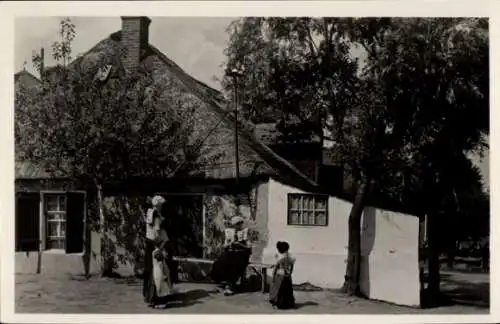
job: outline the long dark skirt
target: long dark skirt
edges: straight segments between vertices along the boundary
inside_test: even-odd
[[[243,276],[247,267],[249,263],[250,253],[251,253],[249,249],[243,249],[239,250],[228,250],[224,251],[220,257],[214,262],[211,273],[211,277],[215,282],[219,283],[223,282],[234,286],[238,280]]]
[[[273,305],[280,309],[290,309],[295,307],[295,301],[291,276],[288,276],[276,274],[273,279],[270,291],[269,302]]]
[[[143,296],[146,303],[151,303],[154,295],[154,284],[152,279],[153,259],[152,254],[155,248],[155,242],[152,240],[146,239],[144,272],[143,275],[144,276],[143,283]]]

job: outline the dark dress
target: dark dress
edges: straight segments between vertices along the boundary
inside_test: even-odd
[[[235,236],[232,238],[225,237],[227,242],[232,242],[223,252],[218,259],[214,262],[210,276],[215,283],[226,283],[234,287],[237,281],[243,276],[248,265],[251,253],[251,249],[247,247],[241,247],[237,242],[246,241],[247,239],[247,230],[245,229],[238,232],[234,231],[234,235],[231,231],[226,230],[226,236],[230,233]]]
[[[291,277],[295,260],[290,256],[290,255],[286,254],[276,263],[273,273],[273,278],[270,291],[269,301],[272,305],[277,307],[279,309],[290,309],[295,307],[295,300],[293,290],[292,277]]]
[[[214,263],[212,268],[211,275],[212,280],[218,283],[224,282],[233,285],[243,276],[248,265],[249,261],[250,253],[249,249],[235,249],[227,248],[222,254]]]
[[[152,254],[155,248],[155,241],[148,239],[146,239],[145,256],[145,262],[143,276],[143,296],[146,303],[151,303],[151,291],[150,293],[152,279],[152,275],[153,261]]]

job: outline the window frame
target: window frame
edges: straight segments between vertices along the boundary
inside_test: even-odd
[[[44,253],[52,253],[70,255],[83,255],[86,250],[85,243],[83,247],[83,252],[73,253],[66,253],[67,236],[67,232],[64,238],[64,248],[52,249],[48,249],[47,245],[47,241],[48,237],[47,232],[48,220],[46,210],[45,197],[48,195],[54,195],[65,196],[65,211],[64,209],[65,220],[67,223],[67,193],[76,193],[83,194],[84,205],[83,216],[83,226],[84,230],[82,234],[83,236],[83,241],[85,242],[87,238],[87,233],[85,229],[87,228],[87,191],[83,190],[42,190],[39,192],[40,196],[40,238],[42,242],[42,249]]]
[[[44,233],[44,242],[45,240],[44,249],[46,251],[66,251],[66,244],[67,239],[66,235],[67,213],[67,199],[66,192],[44,192],[42,197],[43,209],[44,224],[45,228]],[[48,197],[57,197],[57,210],[50,210],[48,206]],[[55,223],[60,225],[57,228],[58,236],[49,236],[50,223]],[[49,247],[49,242],[53,240],[58,240],[63,242],[62,247],[56,248]],[[61,215],[61,218],[51,218],[50,215]],[[63,222],[65,227],[64,234],[62,236],[62,226]],[[60,204],[62,199],[64,199],[64,204]]]
[[[292,226],[315,227],[329,227],[329,196],[325,194],[301,193],[289,193],[287,196],[287,226]],[[312,210],[314,217],[314,223],[305,223],[302,215],[304,211],[312,211],[310,210],[304,210],[303,205],[303,201],[304,197],[309,197],[314,199],[313,210]],[[319,224],[315,221],[317,220],[316,213],[316,198],[321,198],[325,200],[325,224]],[[291,223],[291,212],[297,210],[292,210],[291,206],[293,198],[301,198],[301,205],[298,210],[300,214],[300,223]]]

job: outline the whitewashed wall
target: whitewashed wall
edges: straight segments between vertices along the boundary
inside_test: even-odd
[[[291,252],[297,258],[293,279],[295,283],[309,282],[316,285],[329,288],[339,288],[344,280],[348,233],[347,232],[347,224],[349,208],[346,204],[339,204],[334,197],[330,197],[328,203],[328,226],[303,226],[287,225],[287,194],[292,193],[304,193],[304,191],[283,184],[270,178],[268,189],[268,206],[269,210],[268,221],[268,227],[269,233],[268,244],[263,254],[263,261],[273,263],[276,252],[276,241],[285,240],[290,244]]]
[[[276,252],[275,246],[277,241],[284,240],[290,243],[291,251],[297,260],[293,278],[294,282],[298,284],[306,282],[326,288],[340,288],[344,280],[347,253],[348,235],[348,218],[352,203],[330,196],[328,203],[328,226],[287,226],[287,194],[305,192],[270,179],[268,189],[268,227],[269,233],[267,246],[263,253],[263,262],[273,262]],[[382,300],[404,305],[419,306],[420,294],[418,259],[418,246],[419,222],[417,217],[368,207],[363,213],[362,226],[362,246],[361,289],[369,298]]]
[[[84,275],[85,271],[84,260],[84,253],[65,254],[64,252],[54,251],[45,251],[42,255],[42,263],[41,272],[44,276],[55,277],[63,275],[69,275],[73,276]],[[15,252],[15,274],[36,274],[38,258],[38,252]],[[100,234],[92,231],[91,236],[91,249],[89,267],[89,274],[94,275],[98,275],[100,271]]]
[[[404,305],[415,306],[420,306],[419,260],[418,259],[420,225],[418,217],[369,207],[365,209],[362,222],[362,252],[363,256],[361,268],[361,288],[364,294],[373,299],[382,300]]]

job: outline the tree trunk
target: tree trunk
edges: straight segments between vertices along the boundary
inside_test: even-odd
[[[439,258],[440,254],[439,241],[439,234],[437,221],[437,216],[440,216],[435,214],[431,214],[428,220],[428,224],[429,228],[428,237],[428,295],[432,301],[437,301],[440,291],[440,262]]]
[[[108,276],[112,274],[114,266],[113,257],[110,250],[110,246],[108,237],[107,232],[105,216],[104,211],[104,205],[103,200],[102,185],[97,181],[95,181],[96,185],[97,193],[97,202],[99,217],[99,224],[101,236],[101,246],[100,250],[101,254],[101,276]]]
[[[365,205],[366,198],[368,193],[369,179],[365,176],[360,182],[355,195],[354,203],[349,216],[348,229],[349,227],[348,244],[348,253],[345,278],[344,284],[341,290],[350,295],[360,296],[361,294],[359,285],[361,264],[361,218]]]

